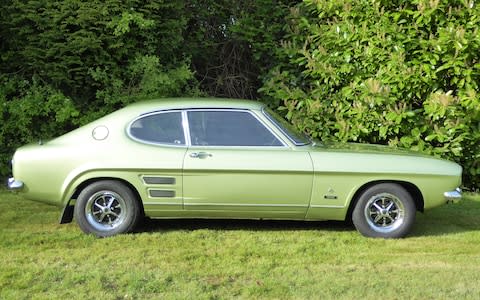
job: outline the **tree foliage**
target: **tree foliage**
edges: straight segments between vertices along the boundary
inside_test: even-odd
[[[289,7],[300,2],[289,0],[255,0],[233,1],[222,0],[220,1],[191,1],[189,9],[191,15],[186,30],[186,44],[192,59],[192,67],[203,91],[208,94],[221,97],[254,99],[260,97],[257,91],[261,84],[262,76],[275,62],[275,51],[280,45],[280,41],[285,33],[284,28],[284,21],[289,13]]]
[[[112,0],[103,2],[74,0],[58,1],[30,1],[8,0],[2,4],[2,18],[0,22],[5,40],[2,51],[2,63],[0,67],[3,74],[16,74],[29,79],[34,76],[72,98],[79,107],[95,104],[106,104],[101,97],[106,94],[101,91],[121,86],[122,94],[130,96],[141,87],[142,80],[136,77],[132,80],[130,71],[145,66],[150,77],[155,73],[169,77],[169,70],[188,70],[189,63],[183,56],[178,54],[183,44],[182,34],[186,19],[183,15],[183,1],[152,1],[147,3],[137,0],[124,1]],[[185,74],[181,82],[169,83],[178,85],[177,89],[179,93],[184,82],[190,78],[192,74]],[[101,76],[102,72],[107,75]]]
[[[2,112],[0,138],[3,146],[0,152],[1,174],[8,172],[8,162],[15,148],[25,143],[52,137],[141,98],[177,96],[196,92],[196,85],[191,83],[194,79],[189,62],[189,56],[182,52],[184,42],[183,33],[187,21],[183,11],[185,5],[184,1],[144,1],[134,0],[85,1],[75,0],[57,1],[35,0],[26,1],[6,0],[0,4],[0,30],[2,42],[0,50],[0,105]]]
[[[277,43],[283,29],[282,20],[288,13],[287,4],[293,1],[256,1],[250,0],[242,2],[199,0],[161,1],[119,0],[97,1],[68,0],[62,1],[32,0],[5,0],[0,3],[0,105],[2,112],[0,139],[3,145],[0,151],[0,174],[5,175],[8,171],[8,162],[15,148],[26,143],[55,136],[127,104],[145,98],[207,94],[226,97],[255,98],[260,85],[259,74],[272,63],[273,56],[267,49]]]
[[[478,30],[480,23],[480,7],[471,1],[419,1],[403,2],[354,0],[346,1],[306,0],[292,10],[288,24],[288,34],[279,52],[279,61],[269,74],[262,91],[271,98],[273,104],[285,112],[286,117],[313,137],[329,140],[381,143],[404,147],[455,160],[464,166],[467,184],[478,187],[480,180],[480,102],[478,93],[480,80],[480,37]]]

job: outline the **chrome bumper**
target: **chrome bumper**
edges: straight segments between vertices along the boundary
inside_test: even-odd
[[[444,195],[445,199],[447,203],[455,203],[461,200],[462,196],[462,193],[460,188],[455,189],[457,190],[445,192]]]
[[[20,190],[24,187],[24,183],[21,181],[15,180],[15,178],[11,177],[10,177],[7,182],[7,187],[8,189],[13,191]]]

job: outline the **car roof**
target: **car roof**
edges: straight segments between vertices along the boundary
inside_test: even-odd
[[[163,98],[161,99],[157,99],[138,102],[127,106],[127,109],[131,109],[144,112],[175,109],[195,109],[210,108],[233,109],[243,109],[260,110],[265,105],[258,101],[234,99],[212,98]]]
[[[161,99],[156,99],[136,102],[102,117],[64,135],[55,139],[57,142],[61,141],[65,141],[71,138],[73,143],[78,136],[78,132],[85,131],[90,133],[93,127],[109,124],[109,126],[117,126],[124,127],[126,121],[128,122],[142,115],[164,110],[193,109],[211,108],[218,109],[237,109],[260,110],[266,105],[258,101],[233,99],[211,98],[163,98]]]

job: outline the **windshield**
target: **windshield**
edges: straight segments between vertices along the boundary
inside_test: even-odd
[[[293,126],[280,116],[268,107],[264,107],[262,111],[272,123],[288,137],[294,144],[298,146],[310,144],[310,140],[306,135],[302,133],[297,131]]]

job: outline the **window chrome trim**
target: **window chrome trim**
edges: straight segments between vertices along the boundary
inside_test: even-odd
[[[225,108],[201,108],[199,109],[186,109],[184,110],[187,120],[188,129],[189,133],[189,147],[193,147],[210,148],[214,147],[217,148],[224,148],[228,149],[235,148],[240,148],[244,149],[251,148],[265,148],[272,149],[279,148],[281,149],[289,147],[282,138],[268,126],[268,125],[249,109],[241,109],[231,108],[233,109]],[[228,145],[192,145],[191,140],[190,131],[188,119],[188,112],[192,112],[201,111],[205,111],[210,112],[214,111],[239,112],[245,112],[250,114],[280,142],[283,146],[264,146],[260,145],[256,146]]]
[[[179,148],[191,147],[233,149],[231,148],[252,149],[258,148],[275,149],[283,149],[289,147],[284,138],[274,131],[272,129],[268,123],[267,123],[249,109],[225,108],[188,108],[186,109],[175,109],[159,110],[141,114],[128,123],[126,127],[126,133],[129,138],[135,141],[143,144],[168,147]],[[283,146],[264,146],[260,145],[256,146],[248,146],[236,145],[232,146],[222,145],[193,145],[191,141],[190,128],[188,117],[188,112],[202,111],[213,112],[211,111],[240,112],[249,113],[280,142]],[[177,144],[153,142],[140,139],[132,135],[131,132],[132,124],[137,121],[144,118],[155,115],[167,113],[171,113],[172,112],[180,112],[182,117],[182,124],[185,143],[177,145]],[[290,140],[290,137],[272,121],[268,115],[264,113],[262,107],[262,113],[270,122],[276,128]],[[292,141],[295,146],[296,144]]]
[[[263,106],[261,112],[262,110],[262,113],[273,125],[276,128],[285,136],[286,136],[291,143],[296,146],[303,146],[310,145],[312,142],[299,143],[294,140],[287,132],[285,132],[284,128],[278,124],[277,125],[277,121],[273,119],[273,118],[266,110],[267,106]]]
[[[179,109],[170,109],[168,110],[155,111],[151,112],[142,114],[133,119],[126,127],[126,133],[129,138],[137,142],[144,144],[157,146],[161,146],[177,148],[183,148],[188,147],[188,143],[187,139],[185,135],[185,130],[183,127],[184,139],[184,144],[162,143],[149,141],[137,138],[131,134],[131,130],[133,123],[139,120],[150,116],[167,113],[172,113],[177,112],[181,114],[182,120],[182,127],[183,125],[183,110]]]
[[[191,147],[191,142],[190,129],[189,122],[186,110],[182,110],[182,123],[185,139],[186,145],[187,147]]]

